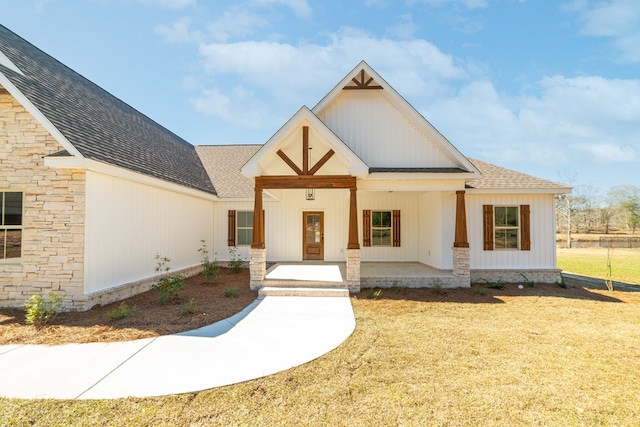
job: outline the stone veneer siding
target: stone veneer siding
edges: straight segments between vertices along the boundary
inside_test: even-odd
[[[85,172],[81,170],[56,170],[44,166],[44,156],[64,149],[10,94],[0,92],[0,191],[19,191],[24,193],[22,235],[22,261],[20,265],[0,264],[0,307],[20,307],[32,294],[66,294],[64,305],[65,309],[84,309],[86,299],[83,295],[84,256],[85,192]]]
[[[250,290],[258,290],[261,288],[266,275],[266,249],[262,249],[250,248],[250,261],[249,265],[250,271]]]

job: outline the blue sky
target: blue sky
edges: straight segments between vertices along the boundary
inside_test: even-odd
[[[312,107],[364,58],[375,70],[450,140],[463,154],[551,180],[574,175],[573,185],[590,185],[603,194],[612,186],[627,184],[640,186],[640,2],[636,0],[358,0],[354,1],[270,0],[0,0],[0,23],[195,145],[266,142],[303,104]]]

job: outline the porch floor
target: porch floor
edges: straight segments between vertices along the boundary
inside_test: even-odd
[[[374,287],[390,287],[395,285],[409,287],[452,286],[454,277],[451,271],[441,270],[416,262],[362,262],[360,274],[361,287],[367,288]],[[306,262],[278,262],[267,269],[264,286],[293,286],[298,285],[309,286],[315,284],[339,287],[347,285],[346,274],[346,263],[339,262],[304,261]]]

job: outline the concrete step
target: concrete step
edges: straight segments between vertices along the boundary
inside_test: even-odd
[[[258,293],[258,297],[271,296],[307,296],[338,297],[349,296],[349,290],[345,287],[304,287],[282,286],[266,286],[259,289]]]
[[[302,280],[278,279],[265,279],[263,282],[263,286],[268,287],[287,287],[310,288],[345,288],[345,282],[335,281],[337,282],[324,281]]]

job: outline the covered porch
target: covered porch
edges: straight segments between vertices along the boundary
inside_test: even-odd
[[[417,262],[361,262],[360,267],[360,288],[380,288],[403,287],[413,288],[434,287],[457,287],[461,285],[459,276],[454,275],[453,270],[442,270]],[[263,283],[263,287],[282,288],[319,288],[349,288],[345,262],[279,262],[269,266]]]

